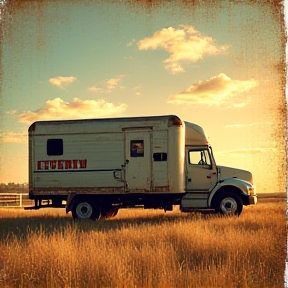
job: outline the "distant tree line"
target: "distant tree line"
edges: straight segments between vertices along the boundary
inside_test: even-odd
[[[28,183],[19,183],[9,182],[8,184],[2,183],[0,183],[0,192],[5,193],[24,193],[28,193],[29,189],[29,187]]]

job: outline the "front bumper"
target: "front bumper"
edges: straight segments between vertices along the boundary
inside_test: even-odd
[[[247,195],[244,200],[243,203],[245,205],[255,205],[257,202],[257,195]]]

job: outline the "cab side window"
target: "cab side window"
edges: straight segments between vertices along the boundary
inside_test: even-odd
[[[188,154],[189,164],[197,166],[208,169],[207,168],[211,169],[212,168],[210,156],[208,150],[202,149],[200,150],[189,150]]]

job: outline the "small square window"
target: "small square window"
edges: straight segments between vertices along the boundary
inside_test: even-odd
[[[52,156],[63,155],[63,139],[48,139],[47,142],[47,154],[48,156]]]
[[[154,153],[153,156],[154,161],[167,161],[167,153]]]
[[[130,156],[133,157],[144,157],[144,140],[131,140],[130,145]]]

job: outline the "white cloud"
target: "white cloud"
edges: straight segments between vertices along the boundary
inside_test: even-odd
[[[77,80],[77,78],[72,76],[68,77],[58,76],[59,77],[50,78],[49,82],[53,85],[63,89],[64,88],[66,87],[71,83]]]
[[[243,155],[259,154],[266,153],[277,152],[277,149],[272,147],[266,147],[268,148],[261,147],[257,147],[255,148],[245,148],[236,150],[223,151],[217,152],[218,155],[230,157],[232,156],[235,157],[240,156],[238,157],[243,157]]]
[[[126,110],[128,106],[124,103],[117,105],[107,102],[103,99],[97,100],[82,100],[75,98],[72,103],[66,102],[59,98],[54,98],[56,99],[46,101],[46,108],[40,109],[33,111],[26,111],[18,115],[20,123],[31,123],[37,120],[46,120],[69,119],[75,119],[96,118],[118,116]]]
[[[18,133],[12,132],[7,132],[5,133],[0,133],[0,142],[5,143],[22,143],[27,142],[27,132]]]
[[[271,122],[254,122],[256,123],[242,124],[235,124],[225,125],[224,128],[243,128],[256,126],[261,125],[270,125],[273,123]]]
[[[8,110],[10,111],[6,111],[6,114],[10,115],[14,115],[16,112],[16,110]]]
[[[174,63],[170,64],[169,64],[164,67],[172,73],[172,74],[176,74],[181,73],[186,71],[178,64]]]
[[[124,76],[124,75],[117,76],[119,77],[108,79],[110,80],[103,81],[87,89],[90,91],[93,92],[104,92],[105,88],[106,89],[105,93],[109,93],[116,88]],[[123,87],[120,87],[120,89],[123,89]]]
[[[179,61],[186,61],[195,62],[203,58],[204,55],[216,55],[225,52],[229,47],[230,45],[218,46],[214,43],[214,39],[208,36],[202,34],[193,27],[192,26],[180,25],[178,30],[172,27],[164,28],[155,32],[153,36],[143,39],[138,42],[138,46],[139,50],[147,50],[149,49],[154,50],[159,48],[164,50],[170,53],[170,57],[165,60],[166,68],[168,70],[175,74],[176,73],[184,72],[184,69],[180,66]]]
[[[94,86],[87,89],[90,91],[93,92],[103,92],[103,89],[96,86]]]
[[[136,87],[132,87],[130,90],[132,91],[141,89],[141,86],[134,86]]]
[[[126,45],[128,47],[133,45],[136,41],[136,39],[131,39],[133,40]]]
[[[114,89],[115,89],[115,88],[119,83],[121,80],[123,76],[119,76],[118,78],[113,78],[107,81],[106,80],[107,89],[110,91]]]
[[[186,90],[179,93],[175,95],[170,96],[167,103],[178,104],[194,104],[217,105],[225,105],[225,107],[242,107],[246,105],[250,102],[250,99],[240,99],[239,96],[236,100],[235,96],[241,93],[249,90],[258,85],[257,81],[253,80],[233,80],[224,74],[222,73],[217,76],[211,78],[205,81],[199,81],[195,83]]]

